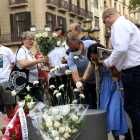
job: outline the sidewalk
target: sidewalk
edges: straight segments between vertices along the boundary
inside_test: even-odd
[[[4,117],[8,117],[7,116],[6,114],[2,114],[1,116],[0,114],[0,129],[4,128],[3,127],[3,125],[6,125],[3,120]],[[114,140],[112,134],[110,134],[112,133],[108,134],[108,140]],[[124,139],[123,138],[123,136],[120,136],[120,140]],[[0,140],[2,140],[1,137]]]

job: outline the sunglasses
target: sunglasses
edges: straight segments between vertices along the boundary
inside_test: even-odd
[[[105,24],[107,23],[105,21],[106,17],[109,17],[107,16],[112,14],[107,14],[109,15],[106,15],[104,20],[103,21],[104,25]]]
[[[75,52],[79,50],[77,47],[76,49],[72,50],[71,51],[71,52]]]

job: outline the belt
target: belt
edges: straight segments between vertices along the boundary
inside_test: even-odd
[[[123,73],[131,70],[135,70],[139,68],[140,68],[140,65],[137,66],[123,70],[121,72]]]

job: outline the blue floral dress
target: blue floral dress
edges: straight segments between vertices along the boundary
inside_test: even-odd
[[[100,109],[102,110],[106,110],[107,112],[107,129],[108,133],[112,130],[114,130],[114,135],[117,136],[127,133],[127,125],[125,115],[123,104],[119,94],[117,88],[116,82],[112,81],[112,77],[110,75],[110,71],[108,71],[105,67],[101,66],[99,66],[99,71],[103,72],[102,73],[100,89]],[[122,87],[122,83],[120,82],[119,81],[120,87]],[[122,93],[123,95],[123,92]]]

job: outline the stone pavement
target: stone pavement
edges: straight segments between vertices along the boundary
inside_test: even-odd
[[[4,124],[5,125],[7,125],[3,122],[3,118],[8,116],[6,114],[2,114],[1,116],[0,114],[0,129],[2,129]],[[112,134],[110,132],[108,135],[108,140],[114,140]],[[120,136],[120,140],[124,139],[123,138],[123,136]],[[0,139],[1,140],[1,137]]]

